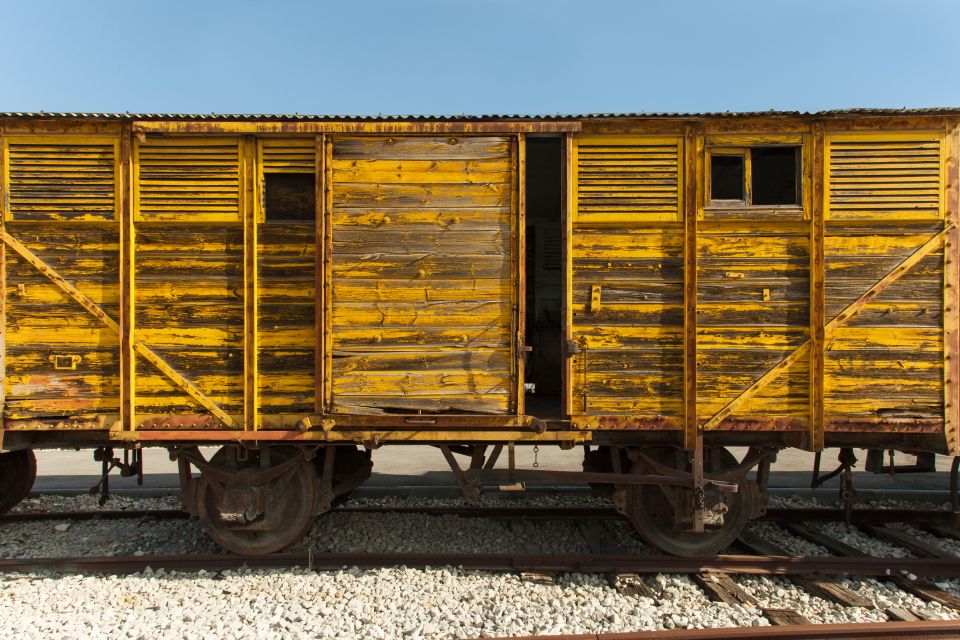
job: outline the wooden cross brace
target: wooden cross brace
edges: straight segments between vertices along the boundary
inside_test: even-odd
[[[118,322],[112,318],[94,301],[61,276],[38,256],[4,229],[2,233],[3,241],[25,260],[43,274],[55,285],[110,329],[119,335],[120,329]],[[232,417],[210,399],[190,381],[171,367],[168,363],[155,352],[140,341],[134,341],[133,348],[138,354],[152,364],[178,387],[208,411],[227,427],[237,427]]]
[[[824,340],[828,339],[836,330],[846,325],[853,318],[870,302],[906,273],[925,257],[942,247],[947,235],[953,227],[949,225],[933,236],[824,326]],[[727,418],[746,402],[767,386],[789,367],[807,354],[810,348],[810,339],[807,340],[743,391],[740,395],[733,399],[702,425],[704,430],[716,429]]]

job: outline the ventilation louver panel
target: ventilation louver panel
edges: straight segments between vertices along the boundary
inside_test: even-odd
[[[558,227],[543,225],[538,230],[540,233],[541,241],[538,247],[539,252],[538,261],[540,267],[544,270],[560,270],[562,267],[562,242],[563,240],[561,231]]]
[[[262,160],[263,172],[268,173],[295,173],[299,174],[314,173],[315,169],[315,139],[311,138],[265,138],[261,140]]]
[[[854,139],[842,138],[831,140],[829,150],[829,216],[833,219],[936,219],[941,217],[941,177],[940,138],[933,135],[888,140]]]
[[[631,221],[680,221],[680,140],[676,138],[653,138],[605,137],[582,137],[577,144],[577,217],[586,221],[606,222]]]
[[[171,220],[217,222],[240,221],[240,152],[237,138],[206,139],[151,139],[137,147],[138,178],[137,193],[138,219],[143,220]]]
[[[9,219],[46,221],[59,220],[82,221],[115,219],[117,206],[117,140],[108,138],[45,139],[37,137],[25,138],[7,138],[4,146],[8,185],[7,208]]]

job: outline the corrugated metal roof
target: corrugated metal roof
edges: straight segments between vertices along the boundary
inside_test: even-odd
[[[234,114],[140,113],[54,112],[0,112],[0,117],[9,118],[39,119],[44,118],[85,119],[206,121],[451,121],[544,120],[572,120],[638,118],[699,118],[768,116],[773,117],[867,115],[960,115],[960,107],[934,107],[930,108],[859,108],[827,110],[812,112],[767,110],[769,111],[682,112],[589,113],[585,114],[479,114],[401,115],[287,114]]]

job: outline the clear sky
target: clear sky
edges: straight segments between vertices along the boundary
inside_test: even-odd
[[[644,111],[813,110],[859,106],[882,107],[960,106],[960,0],[732,0],[659,2],[587,0],[423,0],[312,2],[129,0],[115,2],[7,0],[0,19],[0,110],[366,114],[565,113]]]

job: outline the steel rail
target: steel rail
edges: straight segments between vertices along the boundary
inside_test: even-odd
[[[908,638],[912,640],[940,640],[960,637],[960,621],[946,620],[926,621],[851,623],[756,627],[738,627],[609,633],[531,636],[524,637],[510,636],[512,640],[591,640],[780,640],[787,638],[794,640],[877,640]],[[506,640],[507,636],[499,639]]]
[[[623,519],[622,515],[608,507],[530,507],[406,506],[340,506],[333,509],[333,513],[414,513],[435,516],[453,516],[471,518],[549,520],[612,520]],[[186,513],[176,509],[143,510],[131,509],[127,510],[108,510],[13,512],[0,515],[0,523],[37,520],[137,519],[142,518],[171,519],[188,518]],[[957,516],[949,509],[918,509],[898,508],[894,509],[853,509],[852,524],[885,524],[891,522],[920,522],[932,524],[952,524]],[[834,521],[844,521],[846,512],[842,509],[830,508],[771,508],[759,519],[774,522],[788,522],[792,523]]]
[[[200,554],[133,556],[97,556],[0,559],[0,573],[40,571],[126,574],[142,572],[148,568],[175,571],[214,571],[246,568],[281,568],[300,567],[316,570],[333,570],[352,566],[360,568],[459,566],[468,569],[552,573],[575,572],[589,573],[694,574],[709,572],[755,575],[797,575],[902,577],[912,574],[919,577],[960,578],[960,560],[946,560],[935,558],[807,557],[728,555],[705,558],[683,558],[661,555],[600,554],[586,555],[365,552],[315,553],[310,551],[259,556],[242,556],[230,554]]]

